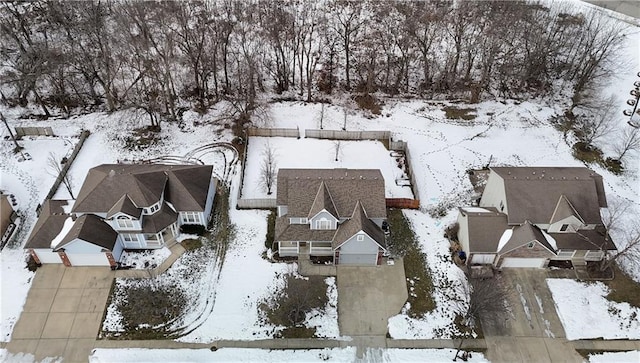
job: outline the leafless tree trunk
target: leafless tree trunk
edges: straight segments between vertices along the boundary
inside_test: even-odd
[[[341,148],[342,144],[340,140],[336,140],[334,141],[333,142],[333,149],[336,163],[338,160],[339,162],[339,158],[341,155]]]
[[[47,161],[47,166],[49,174],[57,178],[61,177],[63,167],[57,157],[53,152],[50,152]],[[72,177],[68,174],[70,173],[66,173],[62,178],[62,182],[65,186],[71,198],[71,199],[75,199],[73,192],[73,182]]]
[[[622,161],[629,151],[640,151],[640,129],[635,128],[631,128],[625,127],[622,133],[621,137],[618,138],[618,142],[614,144],[614,150],[617,154],[617,160]]]
[[[263,158],[261,166],[260,175],[260,181],[262,185],[266,188],[268,195],[271,195],[273,186],[275,184],[277,176],[277,167],[276,154],[274,148],[268,143],[267,143],[262,153]]]
[[[577,119],[576,128],[581,132],[580,139],[586,144],[593,147],[595,142],[610,134],[616,127],[615,120],[616,120],[615,116],[617,112],[616,105],[616,97],[613,95],[608,98],[598,102],[588,109],[586,111],[585,115],[580,115]]]

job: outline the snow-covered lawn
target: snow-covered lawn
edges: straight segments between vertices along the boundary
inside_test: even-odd
[[[568,279],[547,279],[547,283],[555,301],[557,313],[563,325],[568,340],[601,338],[608,339],[640,339],[640,309],[631,306],[627,303],[618,303],[605,299],[610,290],[602,282],[584,283]]]
[[[263,155],[267,147],[271,147],[275,154],[276,165],[277,169],[284,168],[341,168],[364,169],[379,169],[385,180],[386,196],[390,198],[413,198],[410,187],[397,185],[396,180],[403,178],[403,170],[398,167],[396,161],[380,141],[341,141],[338,153],[338,161],[335,161],[335,141],[304,138],[300,139],[279,137],[251,137],[249,143],[245,176],[242,194],[243,198],[267,198],[266,189],[261,183]],[[277,190],[274,185],[272,197],[275,198]]]
[[[599,354],[590,354],[588,358],[590,363],[635,363],[640,362],[640,351],[628,351],[626,352],[607,352]]]
[[[122,265],[134,269],[152,269],[160,266],[165,259],[171,255],[171,252],[168,248],[164,247],[160,249],[140,251],[124,251],[119,261]]]

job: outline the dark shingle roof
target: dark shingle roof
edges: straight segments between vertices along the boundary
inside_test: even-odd
[[[562,194],[559,199],[553,214],[549,223],[552,224],[560,221],[564,219],[569,217],[574,216],[583,223],[585,222],[580,215],[571,204],[569,200]]]
[[[178,213],[168,206],[169,205],[165,202],[158,211],[151,215],[145,215],[143,218],[143,233],[157,233],[161,231],[166,228],[177,220]]]
[[[558,203],[560,196],[564,195],[587,224],[601,224],[599,208],[607,206],[602,179],[600,175],[589,169],[582,167],[496,167],[491,169],[504,180],[508,212],[508,224],[522,224],[525,220],[529,220],[536,224],[549,222]]]
[[[549,233],[550,236],[553,237],[559,250],[599,250],[602,245],[607,250],[616,250],[615,244],[612,242],[611,238],[606,238],[605,233],[597,229],[592,230],[581,230],[576,233]]]
[[[294,217],[307,217],[316,198],[320,185],[324,182],[330,194],[337,213],[337,218],[350,218],[355,204],[360,199],[370,218],[386,218],[385,190],[383,177],[379,170],[367,169],[280,169],[277,178],[277,205],[288,205],[288,215]]]
[[[280,217],[276,219],[276,241],[305,241],[328,242],[332,241],[335,234],[336,234],[336,230],[311,230],[309,224],[289,224],[289,218],[285,217]]]
[[[114,205],[107,213],[106,217],[109,218],[116,214],[120,212],[128,215],[137,219],[139,219],[142,212],[142,208],[137,208],[133,203],[127,194],[124,194]]]
[[[112,251],[117,239],[117,232],[115,231],[99,217],[93,214],[84,214],[77,219],[69,232],[58,245],[53,247],[54,252],[55,251],[59,250],[77,238]]]
[[[64,212],[63,206],[67,205],[67,200],[48,200],[43,203],[40,215],[35,225],[25,246],[25,248],[50,248],[51,242],[61,231],[67,218],[70,218],[70,214]]]
[[[507,223],[507,216],[503,213],[498,212],[495,208],[484,207],[487,212],[471,212],[467,211],[463,208],[459,209],[460,213],[467,215],[468,231],[469,245],[470,253],[496,253],[499,241],[504,233],[509,227]]]
[[[334,249],[338,247],[350,238],[360,231],[364,232],[377,242],[381,247],[386,248],[384,232],[373,222],[368,218],[367,214],[362,205],[359,201],[357,201],[350,219],[338,226],[336,233],[332,242],[332,246]]]
[[[506,253],[517,248],[525,245],[533,241],[537,241],[551,252],[555,254],[555,250],[549,243],[539,228],[533,225],[529,221],[525,221],[525,223],[520,226],[514,227],[511,237],[498,253],[502,254]]]
[[[162,193],[166,191],[165,198],[173,204],[178,211],[204,211],[208,189],[212,173],[212,166],[190,165],[138,164],[103,164],[90,170],[79,193],[72,212],[82,212],[105,213],[112,209],[126,193],[136,208],[149,207],[160,199]],[[167,181],[169,185],[166,189]]]

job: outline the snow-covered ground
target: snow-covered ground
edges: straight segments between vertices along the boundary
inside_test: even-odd
[[[242,194],[243,198],[268,198],[267,191],[261,182],[263,154],[268,147],[274,151],[277,169],[286,168],[324,168],[379,169],[385,180],[386,196],[390,198],[413,198],[410,187],[396,184],[396,180],[403,178],[404,171],[398,167],[396,161],[380,141],[340,141],[337,161],[334,141],[302,138],[302,139],[278,137],[251,137],[249,141],[248,155]],[[272,198],[276,198],[277,188],[274,184]],[[281,115],[277,115],[277,120],[283,119]],[[408,178],[405,173],[404,178]]]
[[[640,339],[640,309],[632,306],[627,303],[617,303],[605,299],[610,290],[602,282],[586,283],[568,279],[547,279],[547,284],[550,289],[554,299],[558,315],[563,325],[568,340],[605,338],[603,339]]]
[[[142,252],[134,251],[124,251],[119,261],[124,266],[134,269],[152,269],[160,266],[165,259],[171,255],[171,252],[168,248],[164,247],[160,249],[141,251]]]
[[[259,349],[225,348],[213,352],[207,349],[159,349],[155,350],[143,349],[95,349],[89,359],[89,363],[126,362],[326,362],[357,362],[356,350],[353,346],[345,348],[339,348],[311,350],[265,350]],[[455,355],[455,350],[447,349],[376,349],[374,352],[370,351],[366,352],[363,362],[373,361],[378,362],[450,362]],[[472,353],[472,357],[467,360],[470,362],[488,362],[481,353]]]
[[[628,351],[626,352],[607,352],[599,354],[590,354],[588,358],[590,363],[635,363],[640,362],[640,351]]]

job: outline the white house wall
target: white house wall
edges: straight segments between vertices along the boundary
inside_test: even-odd
[[[100,253],[104,248],[90,243],[81,239],[76,238],[76,239],[67,244],[63,248],[67,254],[72,253],[85,254],[96,253]]]
[[[386,218],[370,218],[370,220],[374,222],[378,227],[382,228],[382,225]]]
[[[281,217],[287,214],[288,212],[288,206],[284,205],[280,206],[277,206],[277,216],[280,217]]]
[[[205,202],[204,217],[205,215],[206,219],[203,219],[205,226],[210,220],[211,212],[212,210],[216,192],[216,179],[212,178],[211,177],[207,196],[206,204]]]
[[[120,258],[124,249],[123,245],[120,240],[119,237],[115,244],[112,252],[113,258],[116,260],[114,261],[119,261]]]
[[[458,235],[458,240],[461,246],[463,251],[467,252],[467,254],[470,252],[469,245],[468,217],[461,212],[459,212],[457,222],[459,226]]]
[[[504,180],[492,170],[489,175],[487,183],[483,192],[482,197],[480,201],[480,207],[495,207],[499,211],[508,214],[508,207],[506,203],[506,196],[505,191]],[[501,202],[503,207],[501,207]]]
[[[576,230],[580,229],[583,225],[579,219],[574,216],[570,216],[552,224],[548,228],[548,232],[555,233],[575,233]],[[565,231],[560,231],[562,225],[569,225],[569,228]]]
[[[109,261],[105,253],[82,254],[78,253],[67,253],[67,256],[72,267],[73,266],[110,266]]]
[[[54,252],[50,249],[36,249],[32,250],[34,251],[41,263],[62,263],[62,261],[58,253]]]

